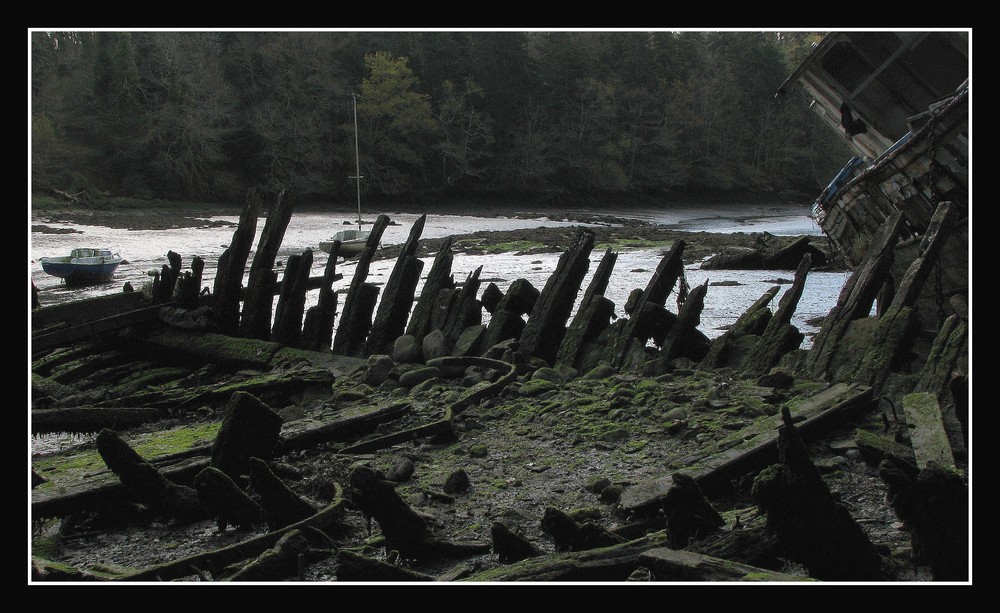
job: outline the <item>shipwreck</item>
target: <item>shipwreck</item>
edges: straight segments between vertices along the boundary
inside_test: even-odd
[[[723,335],[710,340],[698,330],[707,283],[688,290],[683,280],[685,241],[678,240],[664,252],[646,287],[633,290],[621,318],[605,293],[619,254],[607,248],[584,290],[596,241],[592,230],[578,231],[543,288],[517,279],[505,291],[481,279],[481,268],[456,282],[451,239],[441,240],[426,272],[417,251],[424,220],[415,223],[383,287],[369,281],[368,270],[389,217],[379,216],[344,294],[336,293],[336,242],[322,277],[311,279],[312,250],[290,257],[279,280],[275,260],[295,199],[251,189],[211,289],[202,289],[204,262],[172,253],[151,286],[72,306],[34,307],[31,313],[31,433],[100,432],[95,440],[32,461],[29,518],[35,523],[29,564],[35,581],[627,581],[892,581],[906,564],[927,569],[925,577],[943,581],[969,581],[969,365],[968,43],[962,33],[831,33],[781,88],[784,95],[800,82],[818,110],[856,147],[857,156],[816,200],[817,220],[853,270],[809,349],[792,321],[815,255],[802,251],[789,288],[769,287]],[[903,559],[871,538],[872,516],[864,526],[810,458],[817,442],[854,453],[838,460],[835,471],[860,471],[867,488],[881,476],[878,504],[905,523],[913,545]],[[66,549],[122,522],[148,527],[154,517],[177,530],[178,551],[149,546],[144,565],[75,566]],[[582,480],[567,460],[537,456],[542,445],[601,466],[636,466],[636,475]],[[514,505],[511,490],[545,497],[545,511],[532,519]],[[261,209],[271,205],[252,263],[247,267]],[[589,502],[583,514],[558,508],[568,498]],[[304,307],[310,291],[320,292],[315,307]]]

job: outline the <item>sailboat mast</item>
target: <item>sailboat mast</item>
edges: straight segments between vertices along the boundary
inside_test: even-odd
[[[356,179],[357,183],[357,194],[358,218],[359,232],[362,228],[362,222],[360,196],[360,181],[362,177],[360,174],[359,149],[358,138],[357,117],[356,100],[356,94],[352,94],[353,105],[356,160],[356,176],[348,178]]]

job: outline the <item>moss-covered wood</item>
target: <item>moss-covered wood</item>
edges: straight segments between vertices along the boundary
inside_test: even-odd
[[[269,338],[272,318],[272,307],[274,288],[277,282],[276,274],[273,269],[275,260],[293,211],[293,201],[284,197],[283,191],[277,195],[275,204],[270,208],[248,276],[247,285],[247,293],[241,314],[240,327],[240,336],[262,340]]]
[[[242,284],[243,278],[256,230],[261,202],[261,193],[256,187],[248,192],[237,228],[234,232],[231,242],[219,258],[212,297],[212,306],[218,325],[225,334],[236,335],[239,329],[240,303],[243,288]]]
[[[566,324],[576,300],[581,284],[589,269],[589,256],[594,244],[594,233],[584,230],[578,236],[570,247],[560,257],[555,270],[546,283],[528,318],[527,323],[519,339],[520,344],[519,352],[528,357],[539,357],[551,364],[555,362],[555,358],[566,331]]]
[[[372,316],[379,288],[366,283],[371,261],[380,242],[385,229],[389,223],[389,217],[383,214],[376,219],[364,248],[358,259],[353,278],[344,301],[341,317],[333,341],[333,352],[342,355],[359,356],[372,324]]]
[[[848,508],[836,499],[814,465],[787,408],[782,411],[782,425],[779,429],[777,447],[780,462],[761,472],[755,480],[752,494],[759,507],[767,514],[767,524],[777,535],[782,547],[792,559],[803,564],[811,577],[829,581],[877,581],[889,579],[882,558],[863,529],[851,516]]]
[[[695,479],[702,489],[710,493],[730,488],[730,480],[764,467],[776,461],[778,431],[781,421],[778,416],[761,417],[751,426],[735,432],[690,457],[679,460],[679,465],[686,466],[685,474]],[[797,420],[800,433],[808,437],[818,434],[841,421],[872,407],[873,399],[870,388],[854,384],[837,384],[793,406],[788,407]],[[625,490],[619,502],[624,510],[635,513],[657,512],[661,507],[662,501],[673,485],[672,474],[634,484]]]
[[[371,330],[362,353],[364,356],[376,354],[390,354],[395,339],[403,334],[413,303],[413,299],[424,263],[416,257],[418,242],[426,221],[426,213],[417,219],[412,226],[409,235],[400,252],[383,292],[383,298],[374,317]]]
[[[345,503],[342,488],[338,485],[332,502],[317,513],[297,523],[260,535],[255,536],[239,543],[219,549],[192,555],[144,569],[118,578],[119,581],[168,581],[196,574],[198,569],[209,571],[214,575],[218,575],[229,565],[255,557],[272,547],[284,536],[296,530],[311,528],[322,530],[335,526],[345,512]]]

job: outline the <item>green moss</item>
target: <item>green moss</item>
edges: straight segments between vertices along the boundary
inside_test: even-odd
[[[536,396],[548,391],[558,389],[555,383],[541,379],[530,380],[521,385],[519,392],[523,396]]]
[[[647,441],[643,440],[635,440],[626,442],[623,448],[624,453],[635,453],[641,451],[647,445]]]
[[[190,374],[190,369],[171,367],[165,367],[156,369],[144,370],[131,377],[125,379],[118,385],[111,389],[112,395],[123,395],[127,391],[173,382]]]
[[[645,378],[637,383],[636,388],[641,391],[655,391],[661,389],[663,385],[661,382],[654,380],[656,379]]]
[[[187,450],[197,446],[212,443],[221,427],[221,422],[206,422],[155,433],[132,444],[134,450],[145,459],[150,460],[163,455],[167,455]]]
[[[128,441],[131,447],[144,459],[153,460],[158,457],[188,450],[194,447],[213,443],[222,422],[208,422],[195,424],[158,432],[140,435]],[[69,482],[81,480],[87,477],[107,470],[106,464],[96,449],[87,449],[65,454],[56,454],[32,460],[32,468],[49,481],[34,488],[38,492],[55,491]]]

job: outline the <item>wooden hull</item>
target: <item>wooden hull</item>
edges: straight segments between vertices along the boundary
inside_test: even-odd
[[[902,211],[905,220],[902,239],[896,252],[892,275],[898,284],[909,265],[920,254],[920,243],[933,213],[941,202],[952,201],[959,213],[940,256],[940,263],[922,298],[924,312],[939,311],[943,301],[953,294],[968,295],[969,285],[969,210],[968,173],[969,140],[968,119],[969,103],[967,89],[940,108],[925,125],[915,131],[905,140],[882,155],[824,201],[818,201],[814,209],[816,219],[826,235],[854,269],[863,262],[870,244],[885,220],[896,211]]]

